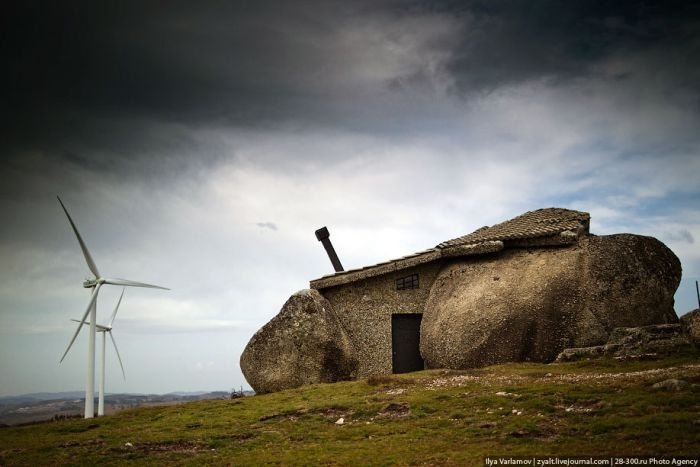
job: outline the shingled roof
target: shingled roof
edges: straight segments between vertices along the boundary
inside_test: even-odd
[[[578,232],[582,227],[587,231],[590,219],[589,213],[559,208],[545,208],[527,212],[514,218],[490,227],[483,227],[467,235],[443,242],[436,246],[440,249],[460,245],[466,245],[490,241],[497,241],[535,238],[555,235],[565,231]]]
[[[589,213],[559,208],[546,208],[527,212],[514,218],[490,227],[483,227],[467,235],[445,241],[430,249],[397,259],[361,268],[331,274],[310,282],[311,288],[320,289],[343,284],[404,269],[443,258],[450,257],[476,255],[496,252],[508,247],[547,245],[566,245],[575,242],[579,235],[588,232],[590,220]]]

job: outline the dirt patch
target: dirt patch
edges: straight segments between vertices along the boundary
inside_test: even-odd
[[[542,378],[549,382],[569,384],[576,383],[608,384],[620,381],[621,382],[654,380],[671,377],[675,375],[682,375],[684,379],[695,378],[700,378],[700,364],[688,364],[680,366],[618,373],[600,372],[565,374],[557,374],[545,373]],[[424,387],[428,390],[436,390],[444,388],[460,387],[466,384],[476,382],[489,386],[497,385],[508,385],[525,382],[532,379],[539,379],[536,374],[526,376],[520,375],[497,375],[492,373],[471,371],[472,372],[453,375],[445,371],[446,376],[427,380]]]
[[[395,418],[403,417],[407,416],[410,412],[410,408],[408,404],[404,403],[392,403],[387,406],[378,414],[379,416]]]
[[[482,422],[477,425],[479,429],[489,429],[497,427],[497,423],[495,422],[490,422],[486,421],[488,422]]]
[[[83,447],[90,446],[103,445],[106,443],[102,440],[96,439],[90,439],[92,440],[78,441],[70,441],[63,443],[59,444],[58,447],[63,448]]]
[[[556,433],[552,427],[548,425],[543,424],[533,429],[524,429],[513,431],[507,434],[509,437],[518,438],[529,438],[536,439],[544,441],[550,441],[556,439]]]
[[[374,376],[370,376],[367,380],[367,384],[371,386],[385,385],[394,384],[397,380],[393,377],[389,375],[376,375]]]
[[[259,421],[280,420],[285,420],[296,421],[300,417],[308,413],[309,410],[303,409],[302,410],[292,411],[279,413],[275,413],[267,415],[260,417]]]
[[[330,420],[334,421],[342,417],[346,418],[353,413],[349,408],[340,406],[332,406],[328,407],[324,407],[308,410],[310,409],[303,409],[270,414],[260,417],[259,421],[263,422],[272,420],[281,421],[285,420],[292,421],[298,420],[301,416],[313,414],[320,415]]]
[[[244,442],[251,439],[256,436],[252,433],[247,432],[245,433],[241,433],[225,434],[219,435],[214,437],[214,439],[219,440],[230,440],[236,442]]]
[[[346,418],[354,413],[349,408],[345,407],[332,407],[325,407],[312,410],[312,413],[320,415],[328,419],[335,421],[341,418]]]
[[[570,404],[562,404],[554,406],[558,409],[563,410],[568,413],[589,413],[597,411],[603,408],[608,406],[608,403],[605,401],[597,399],[589,400],[578,401],[574,403]]]
[[[587,381],[591,381],[605,383],[609,383],[618,380],[622,380],[637,379],[642,381],[656,379],[678,375],[683,375],[698,376],[700,369],[700,365],[696,364],[690,364],[675,367],[661,368],[629,372],[611,373],[594,373],[572,374],[558,375],[553,378],[557,381],[568,383],[577,383]]]
[[[135,450],[147,453],[193,453],[211,450],[208,443],[198,441],[176,440],[177,441],[163,442],[158,442],[138,444],[131,447],[127,447],[121,450]]]

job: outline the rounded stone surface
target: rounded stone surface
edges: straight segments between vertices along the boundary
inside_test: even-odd
[[[308,384],[354,379],[358,364],[352,344],[334,313],[329,302],[315,290],[302,290],[289,298],[278,314],[252,337],[241,356],[240,365],[246,379],[257,393],[265,393],[288,389]]]
[[[441,271],[433,285],[425,309],[421,329],[421,353],[428,368],[468,368],[512,361],[552,362],[564,348],[603,345],[614,328],[678,322],[673,307],[673,295],[679,283],[681,270],[678,258],[661,242],[653,238],[627,234],[604,236],[589,236],[582,238],[578,245],[566,248],[506,249],[501,254],[452,262]]]

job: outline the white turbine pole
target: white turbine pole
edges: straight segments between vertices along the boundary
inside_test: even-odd
[[[88,362],[86,386],[85,405],[85,418],[94,418],[94,381],[95,359],[95,348],[96,326],[96,303],[93,303],[90,312],[90,324],[88,344]]]
[[[106,343],[106,331],[102,331],[102,344],[101,363],[101,367],[99,389],[98,414],[98,416],[104,416],[104,406],[105,384],[105,365]]]

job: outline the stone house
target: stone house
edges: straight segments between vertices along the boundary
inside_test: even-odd
[[[252,337],[241,357],[241,368],[251,386],[258,392],[270,392],[318,382],[329,382],[432,368],[470,368],[514,361],[552,362],[564,349],[604,345],[615,328],[677,323],[673,297],[681,278],[681,264],[673,252],[655,238],[632,234],[594,235],[589,232],[590,214],[561,208],[548,208],[531,211],[491,227],[483,227],[467,235],[442,242],[435,247],[408,256],[354,270],[342,271],[310,281],[310,289],[293,294],[278,314]]]
[[[575,244],[578,237],[589,232],[590,217],[588,213],[558,208],[548,208],[529,212],[494,226],[481,228],[470,234],[440,243],[436,247],[397,259],[358,269],[343,271],[310,281],[310,287],[319,291],[331,304],[337,316],[354,345],[359,362],[358,377],[423,369],[424,364],[419,350],[421,320],[432,285],[446,263],[471,256],[495,254],[505,249],[543,247],[566,247]]]

